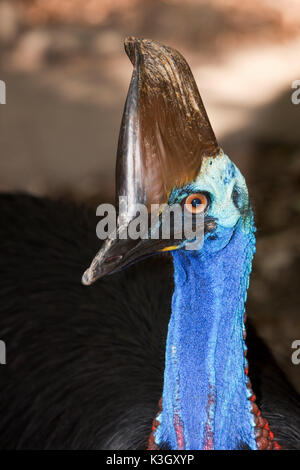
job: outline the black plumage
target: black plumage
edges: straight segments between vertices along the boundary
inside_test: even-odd
[[[173,288],[172,265],[167,254],[156,256],[131,267],[127,270],[107,277],[87,288],[81,285],[81,274],[99,247],[95,232],[96,218],[89,210],[69,204],[21,195],[0,195],[0,238],[1,244],[0,283],[0,338],[5,341],[7,349],[7,364],[0,367],[0,448],[37,449],[141,449],[147,448],[147,441],[162,392],[165,342]],[[299,398],[275,363],[269,351],[248,324],[249,369],[258,404],[283,448],[300,449],[300,403]]]

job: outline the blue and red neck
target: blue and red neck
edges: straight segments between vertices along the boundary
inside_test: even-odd
[[[160,447],[165,446],[172,449],[186,449],[190,450],[221,449],[229,450],[243,448],[257,449],[257,441],[255,437],[256,417],[253,413],[252,392],[247,385],[248,378],[245,372],[247,366],[244,327],[244,308],[255,245],[254,227],[252,219],[246,230],[241,220],[234,228],[226,229],[222,228],[212,235],[207,235],[203,248],[200,252],[180,250],[173,252],[175,287],[172,303],[172,312],[168,332],[162,408],[153,437],[155,444]]]

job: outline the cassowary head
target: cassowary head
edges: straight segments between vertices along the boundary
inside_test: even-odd
[[[244,323],[245,303],[255,245],[253,216],[245,180],[237,168],[218,146],[192,74],[185,60],[177,51],[153,41],[130,38],[125,41],[125,48],[134,68],[123,116],[118,147],[116,177],[117,197],[127,197],[126,211],[119,210],[117,236],[106,241],[83,277],[83,283],[88,284],[105,275],[114,273],[147,256],[166,251],[171,251],[174,268],[174,289],[166,348],[162,407],[157,416],[150,439],[150,448],[203,449],[273,448],[274,444],[267,429],[262,432],[258,410],[248,377]],[[137,206],[143,206],[146,212],[147,236],[134,238],[120,236],[137,223]],[[166,212],[176,206],[182,209],[179,220],[169,217],[168,237],[161,229]],[[193,231],[177,231],[187,220]]]
[[[106,242],[83,277],[83,284],[90,284],[100,277],[123,269],[147,256],[166,251],[183,249],[191,244],[194,234],[189,239],[185,236],[180,237],[171,222],[169,237],[157,236],[164,212],[176,204],[186,207],[188,212],[193,216],[198,214],[198,218],[192,221],[194,233],[198,233],[194,223],[200,224],[199,233],[204,229],[204,239],[200,242],[210,241],[211,249],[222,248],[222,230],[234,227],[240,219],[246,220],[251,214],[247,187],[243,177],[237,168],[219,147],[209,121],[190,68],[183,57],[177,51],[153,41],[128,38],[125,42],[125,49],[134,67],[133,73],[124,111],[119,139],[116,172],[116,204],[121,196],[126,197],[127,204],[125,216],[119,222],[118,234],[127,230],[137,214],[137,207],[142,204],[147,207],[149,215],[149,230],[146,239],[133,240],[128,237],[124,240],[117,236]],[[159,216],[156,221],[151,223],[150,217],[156,210]],[[224,244],[228,237],[228,230],[225,230]]]

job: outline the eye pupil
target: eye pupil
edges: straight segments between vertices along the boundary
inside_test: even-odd
[[[194,198],[191,203],[193,207],[197,207],[197,206],[202,204],[201,200],[198,198]]]

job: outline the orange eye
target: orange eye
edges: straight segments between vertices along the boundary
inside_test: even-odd
[[[184,204],[189,212],[193,214],[195,214],[200,213],[205,211],[208,205],[208,199],[204,194],[200,193],[195,193],[190,195],[185,199]]]

